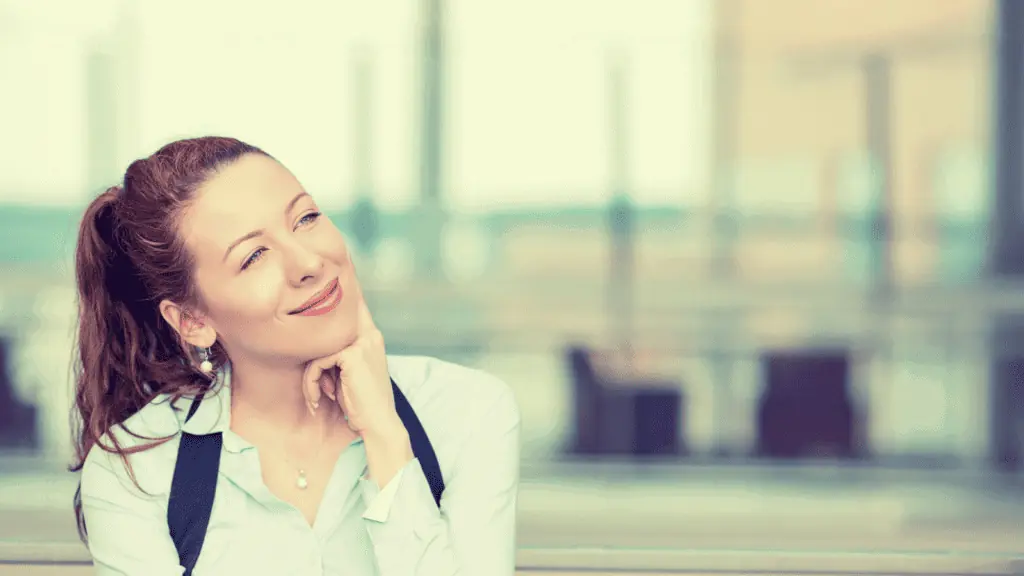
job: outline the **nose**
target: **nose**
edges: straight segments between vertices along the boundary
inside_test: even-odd
[[[285,252],[287,271],[290,280],[295,286],[300,286],[317,281],[321,278],[324,266],[324,258],[316,251],[299,241],[293,240],[286,245]]]

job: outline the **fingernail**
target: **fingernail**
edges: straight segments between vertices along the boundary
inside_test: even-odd
[[[333,391],[327,390],[329,391],[326,391],[327,396],[333,401],[336,401],[336,397]]]
[[[309,402],[307,406],[312,417],[315,415],[315,407],[313,403]]]

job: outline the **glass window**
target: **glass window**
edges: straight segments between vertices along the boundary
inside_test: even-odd
[[[990,170],[985,151],[977,147],[965,146],[951,146],[940,153],[933,175],[932,187],[936,204],[936,222],[938,258],[937,276],[941,281],[950,282],[977,280],[984,268],[987,251],[987,229],[991,206]]]

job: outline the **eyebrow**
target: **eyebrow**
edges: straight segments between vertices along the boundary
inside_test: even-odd
[[[246,241],[260,236],[265,233],[265,229],[258,229],[248,233],[237,239],[229,245],[224,255],[223,260],[226,261],[231,252],[239,245]],[[297,203],[305,197],[311,196],[307,192],[303,191],[294,197],[286,206],[284,212],[286,214],[292,210]]]

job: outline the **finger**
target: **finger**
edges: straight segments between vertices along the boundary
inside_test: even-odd
[[[307,408],[311,415],[314,413],[313,400],[307,383],[310,378],[311,365],[307,365],[303,375],[301,386],[301,392]]]
[[[333,366],[334,362],[332,356],[311,361],[307,366],[304,373],[302,385],[303,390],[303,394],[306,400],[311,414],[314,414],[319,405],[321,396],[320,379],[325,370]]]

